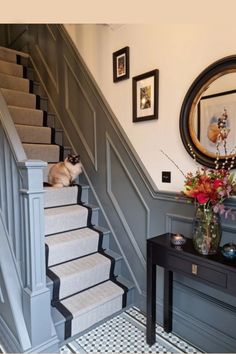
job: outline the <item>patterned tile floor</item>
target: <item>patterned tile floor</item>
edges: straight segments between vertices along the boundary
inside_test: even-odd
[[[198,353],[200,351],[178,337],[170,333],[166,333],[161,326],[156,325],[156,343],[150,348],[146,343],[145,333],[146,331],[146,318],[137,308],[133,307],[111,319],[87,333],[69,343],[61,348],[61,354],[79,353],[83,354],[90,353]]]

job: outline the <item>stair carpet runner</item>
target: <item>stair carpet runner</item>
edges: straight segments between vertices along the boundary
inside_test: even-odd
[[[62,341],[81,332],[107,317],[116,313],[126,306],[127,288],[118,281],[114,271],[115,261],[110,250],[103,250],[103,229],[92,224],[93,208],[81,201],[84,189],[79,185],[71,187],[61,188],[45,187],[44,205],[45,209],[45,235],[46,265],[48,280],[48,286],[52,285],[52,314],[56,320],[59,312],[64,318],[64,334],[57,334]],[[55,143],[55,130],[47,126],[47,112],[42,109],[40,97],[33,93],[34,82],[27,78],[27,63],[29,59],[27,54],[0,47],[0,88],[21,140],[28,159],[38,159],[48,162],[48,167],[44,176],[44,181],[47,181],[47,173],[50,165],[63,159],[63,148]],[[54,324],[57,330],[57,323]]]

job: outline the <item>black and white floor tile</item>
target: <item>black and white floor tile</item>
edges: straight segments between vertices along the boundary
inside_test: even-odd
[[[150,348],[146,343],[146,317],[137,308],[132,307],[80,337],[74,340],[61,348],[61,354],[79,353],[83,354],[90,353],[199,353],[198,349],[192,346],[178,337],[170,333],[166,333],[161,326],[156,325],[156,343]]]

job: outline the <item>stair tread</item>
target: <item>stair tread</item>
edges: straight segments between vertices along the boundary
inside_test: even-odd
[[[59,215],[63,215],[66,213],[77,213],[81,211],[88,211],[86,210],[88,209],[83,206],[76,204],[74,205],[64,206],[48,208],[45,209],[45,216],[47,217]]]
[[[51,270],[55,273],[61,278],[62,278],[74,275],[72,274],[77,274],[94,268],[95,267],[99,266],[101,264],[107,264],[109,267],[111,263],[110,259],[103,255],[97,252],[96,253],[80,258],[76,259],[53,266],[50,267],[50,271]]]
[[[89,288],[97,284],[109,279],[111,263],[110,259],[97,252],[96,253],[77,259],[73,260],[57,265],[53,266],[49,268],[56,276],[60,278],[59,299],[65,298],[72,295]]]
[[[34,108],[23,107],[11,105],[8,105],[8,108],[11,115],[15,124],[27,125],[38,126],[43,126],[44,120],[43,122],[44,114],[43,110],[41,110]]]
[[[58,188],[52,186],[43,187],[45,192],[44,199],[44,207],[48,208],[49,207],[59,206],[60,205],[77,204],[78,198],[78,186],[73,186]]]
[[[29,54],[28,53],[17,50],[14,49],[1,46],[0,45],[0,50],[3,51],[13,53],[17,55],[19,55],[26,58],[29,58]]]
[[[9,73],[1,72],[0,71],[0,76],[3,77],[4,77],[18,81],[18,82],[21,81],[29,82],[29,79],[21,77],[15,76]],[[21,91],[19,90],[15,89],[18,91]],[[1,58],[0,60],[1,62]],[[17,63],[16,65],[18,65]]]
[[[78,205],[69,205],[67,206],[49,208],[44,210],[45,218],[45,234],[47,235],[59,232],[67,231],[73,229],[87,226],[88,209],[82,206]]]
[[[36,109],[32,108],[22,107],[12,105],[8,105],[8,109],[10,113],[15,124],[28,125],[39,126],[43,126],[44,120],[44,112],[41,110]]]
[[[60,153],[60,146],[55,144],[49,144],[29,143],[23,143],[23,146],[27,155],[28,159],[37,159],[48,162],[55,163],[59,161]]]
[[[32,113],[36,111],[37,112],[42,112],[43,114],[43,110],[38,109],[34,108],[24,107],[12,105],[8,105],[8,108],[19,110],[21,110],[27,112]]]
[[[0,72],[2,73],[6,73],[16,77],[22,77],[23,75],[23,67],[22,65],[11,62],[5,61],[0,59]]]
[[[1,91],[5,99],[6,103],[10,105],[14,105],[22,107],[36,108],[36,95],[31,93],[28,93],[16,90],[9,89],[5,88],[1,88]]]
[[[15,126],[22,142],[27,143],[38,143],[51,144],[52,136],[52,132],[51,128],[46,127],[42,126],[38,126],[22,124],[15,124]]]
[[[78,294],[72,296],[68,298],[61,301],[62,304],[72,313],[74,318],[79,316],[95,308],[100,305],[104,304],[109,301],[119,296],[123,295],[124,291],[123,289],[111,281],[109,280],[101,284],[95,286]]]
[[[98,244],[99,236],[98,232],[86,227],[74,230],[55,234],[45,237],[45,242],[49,249],[48,266],[55,264],[67,261],[74,258],[81,257],[88,254],[98,251]]]
[[[2,91],[13,95],[18,95],[22,97],[27,96],[31,97],[35,97],[36,95],[34,93],[24,92],[20,90],[5,88],[1,88]],[[22,106],[17,106],[20,107]],[[33,107],[28,107],[31,108]],[[10,105],[12,105],[11,103]]]
[[[85,228],[82,228],[70,231],[60,233],[48,236],[45,240],[48,246],[52,246],[57,245],[60,243],[64,243],[73,242],[73,241],[89,237],[92,235],[98,235],[98,233],[92,229],[87,227],[83,227]]]
[[[48,145],[55,147],[58,147],[59,149],[59,145],[57,144],[52,144],[38,143],[26,143],[28,142],[22,144],[29,146],[33,146],[38,145],[40,147],[48,147]],[[51,164],[55,164],[55,162],[51,162]]]

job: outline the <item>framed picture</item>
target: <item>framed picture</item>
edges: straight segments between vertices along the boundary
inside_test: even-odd
[[[217,143],[221,154],[221,155],[225,155],[230,152],[236,145],[236,97],[236,90],[232,90],[205,96],[201,98],[198,104],[197,121],[197,125],[196,129],[197,133],[197,137],[203,147],[210,152],[216,154]]]
[[[156,68],[155,70],[151,71],[135,77],[133,77],[133,122],[138,122],[147,120],[158,119],[158,92],[159,76],[159,72]]]
[[[117,82],[129,78],[129,47],[125,47],[113,53],[113,82]]]

